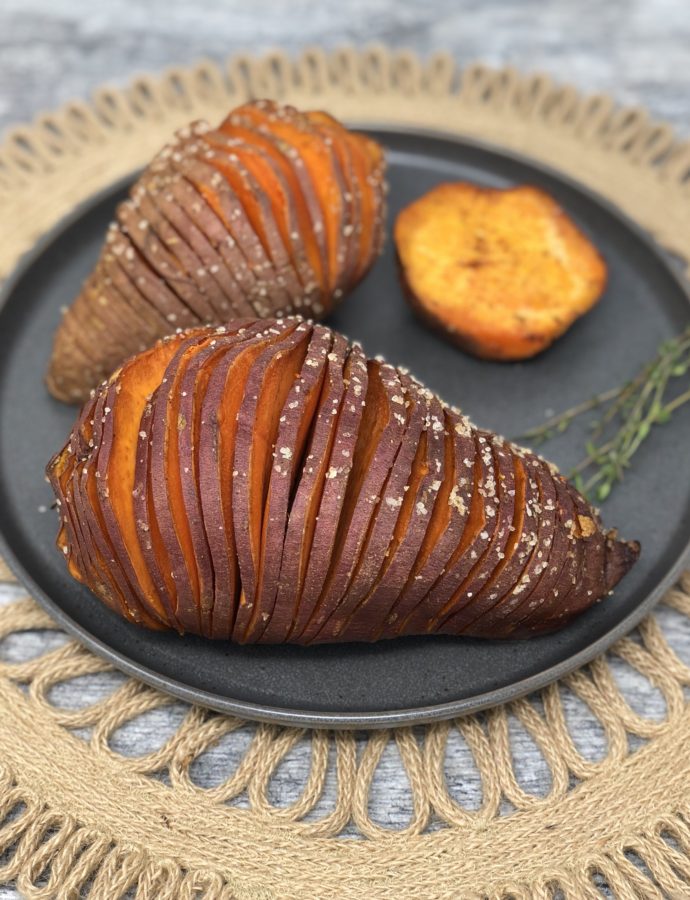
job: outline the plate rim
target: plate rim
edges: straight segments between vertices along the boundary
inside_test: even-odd
[[[0,555],[18,580],[61,627],[86,647],[121,671],[164,693],[189,703],[250,720],[286,726],[343,730],[400,727],[433,723],[476,712],[514,700],[541,689],[586,665],[635,628],[654,607],[679,576],[690,553],[690,531],[684,546],[664,576],[637,607],[599,638],[565,659],[524,679],[466,698],[418,707],[345,713],[302,710],[251,701],[226,698],[158,673],[106,644],[75,620],[40,587],[14,554],[0,524]],[[499,144],[441,130],[387,122],[359,121],[355,118],[347,124],[360,130],[433,139],[451,144],[468,146],[478,151],[496,155],[540,171],[578,192],[616,218],[643,243],[650,254],[672,279],[690,307],[690,287],[649,232],[616,204],[589,186],[534,157],[503,147]],[[82,200],[37,240],[20,258],[0,288],[0,319],[15,287],[53,243],[88,211],[110,195],[130,184],[138,169],[134,169]]]

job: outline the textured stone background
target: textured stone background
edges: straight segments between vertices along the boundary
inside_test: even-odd
[[[543,71],[591,90],[610,92],[623,102],[643,104],[687,134],[690,115],[690,16],[687,0],[473,0],[288,0],[205,0],[195,3],[184,0],[4,0],[0,7],[0,130],[74,97],[85,97],[91,89],[106,81],[122,84],[140,70],[156,71],[207,56],[220,60],[236,51],[260,52],[277,46],[294,52],[307,45],[333,46],[377,42],[416,49],[424,55],[440,48],[451,50],[462,63],[478,60]],[[373,791],[372,806],[382,824],[403,823],[410,814],[409,800],[395,752],[386,753]],[[519,778],[526,789],[539,793],[548,788],[548,770],[531,741],[516,727],[513,735]],[[446,773],[458,801],[476,804],[479,789],[466,748],[457,741]],[[149,751],[154,733],[174,726],[183,710],[176,705],[157,721],[131,725],[118,739],[124,753]],[[650,685],[621,664],[616,674],[636,707],[648,715],[663,715],[663,702]],[[602,734],[585,709],[573,701],[568,711],[578,744],[595,757],[602,751]],[[218,783],[219,772],[236,762],[236,750],[226,743],[199,765],[194,777],[201,783]],[[686,660],[690,655],[690,630],[681,618],[663,612],[662,622],[673,645]],[[280,770],[273,789],[275,799],[291,796],[300,768],[300,750]],[[0,648],[0,654],[19,658],[38,649],[21,642]],[[79,695],[66,687],[58,700],[68,706],[89,700],[81,685]],[[15,587],[0,585],[0,604],[21,593]],[[19,896],[13,889],[0,887],[0,899]],[[105,687],[102,679],[91,690],[101,692]]]
[[[4,0],[0,7],[0,126],[31,117],[36,112],[85,93],[103,81],[123,82],[138,70],[156,71],[170,65],[189,63],[204,55],[220,59],[237,50],[256,52],[278,46],[293,51],[310,44],[332,47],[345,43],[363,45],[371,41],[412,48],[424,54],[444,47],[464,62],[480,59],[494,63],[510,63],[529,70],[540,69],[594,90],[611,91],[623,101],[649,105],[658,114],[685,128],[690,107],[689,80],[690,15],[687,0],[478,0],[251,0],[205,0],[195,3],[184,0]]]

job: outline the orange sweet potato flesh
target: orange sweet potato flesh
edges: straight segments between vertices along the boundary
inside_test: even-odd
[[[342,240],[342,214],[344,202],[340,185],[335,177],[331,151],[317,133],[307,127],[307,123],[288,112],[277,109],[271,105],[249,104],[236,112],[245,116],[257,127],[264,127],[278,138],[291,144],[300,155],[310,176],[323,213],[326,225],[329,270],[331,274],[331,291],[341,287],[338,249]]]
[[[233,480],[233,458],[237,428],[237,416],[243,397],[245,385],[253,364],[267,346],[281,339],[281,333],[264,335],[250,343],[232,359],[231,363],[218,371],[224,381],[217,390],[214,385],[206,397],[202,413],[206,427],[213,427],[212,442],[216,446],[217,461],[218,495],[216,499],[209,490],[201,497],[205,517],[220,506],[228,562],[225,578],[221,581],[219,568],[216,564],[216,594],[213,612],[212,635],[229,637],[232,632],[235,604],[240,590],[232,512]],[[216,391],[220,394],[216,404],[214,396]],[[200,436],[199,447],[204,439]]]
[[[383,227],[383,150],[378,144],[364,135],[346,130],[335,118],[322,111],[311,111],[308,115],[312,121],[328,128],[331,133],[347,145],[350,152],[351,176],[358,183],[360,192],[361,212],[357,225],[359,232],[359,246],[357,278],[363,277],[378,253],[381,241],[380,234]]]
[[[237,473],[233,486],[233,516],[242,585],[233,635],[238,640],[242,640],[252,616],[260,574],[261,540],[264,513],[273,459],[273,450],[278,432],[280,415],[287,396],[306,354],[309,334],[306,328],[295,323],[275,350],[269,348],[256,361],[255,370],[247,381],[243,401],[238,412],[237,438],[233,465]]]
[[[528,358],[544,350],[597,302],[606,285],[607,267],[597,250],[550,195],[535,187],[525,185],[503,190],[459,182],[441,184],[402,210],[397,219],[394,234],[403,283],[408,299],[421,316],[459,345],[479,357],[498,360],[518,360]]]
[[[113,409],[113,441],[108,472],[109,500],[128,554],[138,579],[140,588],[148,603],[163,614],[163,608],[152,580],[140,547],[133,502],[134,474],[140,420],[149,395],[158,387],[166,367],[182,340],[180,335],[170,340],[159,343],[136,359],[138,364],[126,366],[122,373],[115,373],[120,387]]]
[[[288,156],[280,152],[277,146],[271,138],[255,129],[232,123],[228,119],[222,126],[223,135],[244,141],[270,156],[279,169],[293,198],[298,219],[298,232],[304,241],[307,259],[315,276],[317,283],[323,291],[327,289],[323,267],[323,261],[309,219],[309,213],[302,194],[299,182]],[[276,214],[280,212],[279,220],[283,229],[288,228],[284,213],[278,209],[278,199],[274,192],[269,192],[276,205]],[[284,231],[285,242],[289,245],[289,235]]]

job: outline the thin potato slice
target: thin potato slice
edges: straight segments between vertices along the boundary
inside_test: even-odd
[[[207,132],[204,140],[215,149],[214,159],[222,159],[224,154],[240,172],[259,206],[259,216],[255,225],[270,256],[276,272],[276,280],[285,286],[294,308],[299,310],[306,301],[307,305],[317,285],[313,271],[308,266],[303,242],[299,233],[295,203],[279,168],[269,156],[252,145],[218,132]]]
[[[317,325],[313,331],[307,352],[298,376],[294,381],[283,406],[273,452],[273,460],[267,492],[261,539],[261,553],[257,586],[257,600],[244,638],[245,642],[254,642],[260,639],[270,621],[274,611],[290,505],[304,456],[304,450],[316,418],[327,361],[332,344],[332,331]]]
[[[504,552],[504,557],[494,570],[492,576],[476,595],[471,609],[461,611],[462,621],[473,622],[479,618],[484,623],[492,620],[493,613],[500,605],[500,601],[512,588],[519,579],[531,554],[536,538],[536,519],[539,496],[537,483],[529,477],[521,457],[508,450],[511,454],[515,472],[515,502],[510,536]],[[448,628],[452,629],[458,620],[454,618],[448,620]]]
[[[562,478],[552,478],[556,493],[556,505],[557,525],[550,551],[546,554],[547,564],[543,572],[512,615],[506,627],[512,632],[517,629],[529,629],[531,620],[536,619],[540,620],[548,615],[548,609],[562,606],[562,599],[569,593],[582,561],[582,546],[578,540],[579,528],[576,524],[577,516],[574,503]]]
[[[494,439],[490,444],[495,466],[495,472],[497,503],[495,507],[487,502],[485,506],[486,513],[494,518],[492,535],[484,553],[475,563],[437,618],[431,621],[428,627],[428,631],[442,630],[448,621],[455,623],[464,622],[471,608],[477,604],[477,597],[481,595],[487,583],[491,581],[496,571],[501,569],[504,562],[510,541],[515,518],[516,492],[516,479],[512,453],[510,455],[499,440]]]
[[[211,616],[211,633],[213,637],[231,638],[240,592],[240,580],[235,538],[232,506],[234,473],[233,460],[238,421],[237,416],[245,391],[247,379],[255,362],[268,346],[276,344],[289,329],[289,325],[272,325],[267,329],[263,322],[257,321],[243,329],[243,340],[224,353],[210,378],[201,404],[198,449],[199,484],[204,486],[200,493],[203,521],[217,523],[217,528],[206,528],[214,576],[214,598]]]
[[[296,324],[293,319],[292,326],[277,345],[268,348],[258,357],[248,377],[243,398],[238,413],[233,468],[233,518],[236,549],[241,579],[241,590],[233,634],[233,640],[242,641],[251,622],[258,595],[261,558],[261,540],[263,532],[263,519],[273,460],[273,453],[280,424],[279,419],[287,397],[306,355],[311,329],[302,323]]]
[[[104,391],[98,397],[94,411],[92,437],[89,443],[91,451],[86,458],[80,470],[78,492],[92,543],[94,559],[99,560],[99,570],[106,572],[114,590],[118,593],[126,618],[135,623],[154,628],[160,627],[155,618],[149,615],[145,605],[130,584],[115,554],[99,504],[97,471],[98,459],[102,447],[103,427],[111,412],[107,404],[108,392]]]
[[[262,637],[264,641],[278,642],[286,639],[295,620],[310,557],[318,513],[345,393],[351,370],[348,343],[342,335],[333,334],[333,347],[327,358],[328,362],[322,393],[315,416],[307,450],[289,513],[273,612]]]
[[[368,530],[399,448],[407,422],[405,393],[399,374],[392,366],[374,361],[369,364],[368,390],[362,402],[364,409],[359,437],[352,459],[352,466],[335,534],[335,548],[321,593],[305,628],[299,637],[300,642],[309,643],[315,639],[338,605],[347,589],[356,568]],[[320,515],[329,514],[325,509]]]
[[[384,422],[375,423],[379,415],[377,405],[385,402],[378,372],[379,364],[371,365],[372,375],[365,356],[358,346],[354,346],[348,359],[345,376],[346,390],[338,418],[336,432],[332,443],[319,504],[313,514],[311,544],[308,566],[288,639],[291,643],[299,640],[318,605],[320,596],[329,574],[329,562],[337,551],[337,542],[340,538],[338,523],[344,520],[343,507],[353,473],[353,461],[363,433],[371,433],[372,439],[376,439],[377,431],[383,429]],[[365,418],[365,397],[369,398],[370,415]],[[370,392],[369,381],[372,376],[375,380],[375,387]]]
[[[321,246],[317,236],[323,237],[324,229],[322,217],[313,223],[303,193],[299,172],[295,170],[290,155],[281,151],[279,142],[275,141],[271,135],[262,133],[250,125],[240,124],[234,116],[232,125],[227,119],[222,128],[222,133],[232,141],[238,141],[260,158],[271,168],[279,186],[278,191],[284,201],[282,205],[274,191],[269,191],[274,203],[277,219],[282,214],[285,220],[285,236],[292,244],[292,255],[308,296],[315,290],[315,302],[318,302],[318,296],[327,290],[327,278],[325,277]]]
[[[532,547],[527,563],[522,573],[516,580],[512,588],[501,600],[496,609],[499,624],[494,625],[497,631],[510,626],[517,612],[531,596],[542,575],[548,568],[558,525],[558,512],[556,488],[548,468],[536,457],[524,458],[532,488],[535,484],[538,492],[538,504],[539,512],[536,533],[531,541]]]
[[[478,471],[476,460],[476,445],[470,426],[463,418],[445,410],[441,420],[444,427],[444,462],[437,458],[436,465],[438,473],[445,472],[422,544],[399,597],[395,601],[384,622],[380,623],[375,633],[375,638],[396,635],[445,570],[461,538],[471,511],[475,488],[475,475]]]
[[[325,213],[319,200],[314,182],[314,177],[300,153],[300,146],[292,132],[278,131],[269,127],[263,115],[257,115],[255,110],[250,111],[244,107],[233,112],[220,126],[221,131],[230,135],[238,127],[257,135],[276,150],[284,164],[283,170],[292,177],[292,184],[295,196],[301,200],[299,207],[302,211],[305,233],[312,236],[314,250],[316,257],[312,256],[315,265],[322,273],[321,283],[323,291],[323,298],[327,299],[331,291],[332,277],[329,260],[327,232]],[[320,309],[314,309],[315,313],[320,314],[324,312],[323,304],[319,302]]]
[[[337,640],[359,604],[368,594],[375,583],[389,553],[398,521],[402,514],[413,476],[412,471],[423,431],[426,411],[425,400],[417,390],[417,386],[409,376],[402,376],[401,382],[406,408],[406,425],[394,460],[382,490],[346,593],[320,631],[317,638]]]
[[[399,516],[383,567],[375,584],[351,616],[344,628],[355,640],[372,640],[381,623],[387,623],[390,611],[401,594],[410,572],[414,567],[431,522],[445,477],[445,440],[447,436],[443,424],[443,409],[437,398],[431,395],[425,397],[427,402],[426,419],[413,464],[412,474],[404,494]]]
[[[245,116],[258,128],[269,132],[290,145],[294,153],[298,154],[310,179],[312,188],[319,204],[325,227],[326,248],[330,277],[329,290],[338,298],[344,287],[344,254],[341,248],[342,229],[348,224],[346,218],[346,206],[343,196],[345,189],[342,175],[334,152],[309,121],[308,115],[302,116],[290,107],[282,107],[268,101],[260,101],[240,108],[236,111],[240,117]],[[230,124],[234,124],[230,116]]]
[[[177,408],[177,433],[180,487],[186,516],[191,525],[190,536],[193,549],[193,558],[187,560],[187,569],[194,565],[199,575],[199,595],[197,601],[201,619],[201,631],[206,636],[212,636],[212,618],[215,595],[215,577],[210,546],[219,530],[221,543],[226,541],[224,522],[213,528],[209,525],[214,519],[203,516],[203,497],[216,488],[217,472],[202,470],[201,464],[202,434],[206,429],[203,406],[209,383],[217,365],[221,365],[224,358],[239,346],[246,346],[247,331],[244,326],[254,320],[234,320],[230,325],[217,328],[214,337],[201,346],[187,359],[182,371],[178,387],[179,401]]]
[[[476,431],[475,436],[476,451],[474,471],[474,490],[462,536],[442,573],[423,600],[402,627],[415,629],[428,629],[441,621],[454,607],[468,578],[482,565],[484,555],[489,549],[499,521],[500,496],[498,486],[498,470],[487,434]]]
[[[118,208],[117,213],[122,232],[131,242],[135,250],[154,275],[163,280],[180,301],[193,312],[200,322],[209,323],[215,319],[215,312],[206,294],[203,283],[191,278],[189,272],[200,265],[192,252],[173,230],[165,227],[165,221],[156,215],[156,211],[143,197],[138,209],[132,201],[124,201]],[[159,238],[158,229],[162,232]]]
[[[148,476],[155,520],[169,562],[175,597],[175,615],[184,631],[201,633],[201,620],[200,597],[201,593],[200,574],[195,564],[191,529],[192,525],[187,518],[182,493],[179,457],[178,431],[182,422],[179,417],[180,383],[190,357],[211,338],[208,332],[200,330],[190,339],[179,343],[152,398],[153,416],[151,424],[151,446]]]

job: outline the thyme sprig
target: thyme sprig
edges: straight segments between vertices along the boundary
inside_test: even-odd
[[[566,431],[575,419],[597,410],[601,413],[589,423],[590,437],[585,446],[585,455],[569,474],[579,490],[586,495],[592,494],[599,502],[605,500],[616,483],[622,481],[634,455],[655,426],[668,422],[674,412],[690,400],[690,388],[671,396],[677,380],[690,373],[690,327],[677,336],[661,344],[654,359],[647,363],[629,382],[599,394],[547,419],[543,424],[523,434],[520,439],[539,445]]]

